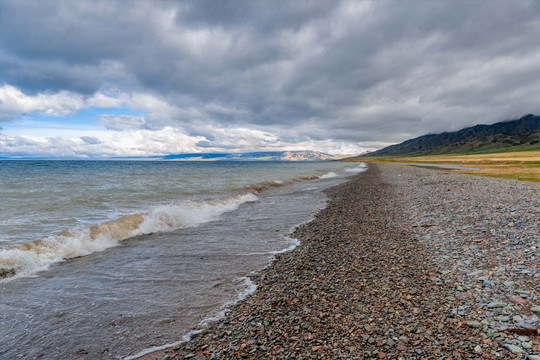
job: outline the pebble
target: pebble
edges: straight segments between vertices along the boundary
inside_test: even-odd
[[[540,184],[457,174],[393,164],[370,164],[367,172],[357,175],[351,181],[328,190],[329,203],[310,223],[299,226],[293,234],[301,243],[294,251],[277,255],[272,265],[250,276],[258,291],[231,307],[224,318],[202,330],[200,336],[182,345],[173,354],[191,353],[213,359],[364,358],[416,359],[475,358],[489,359],[510,358],[516,354],[538,356],[534,349],[540,345],[535,338],[521,341],[511,330],[522,325],[539,328],[540,321],[536,315],[540,293],[538,263],[538,221]],[[527,303],[510,298],[518,293]],[[212,353],[204,346],[212,346]]]
[[[487,307],[492,309],[495,308],[502,308],[507,306],[509,304],[502,302],[492,302],[488,304],[487,303]]]
[[[523,353],[523,349],[520,348],[520,347],[510,344],[504,344],[503,346],[507,348],[512,354],[518,354]]]
[[[467,326],[474,328],[480,328],[482,326],[480,322],[476,321],[468,321],[466,322]]]

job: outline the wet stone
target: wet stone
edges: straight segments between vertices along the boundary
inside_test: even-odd
[[[480,322],[476,321],[468,321],[466,322],[467,326],[474,328],[480,328],[482,326]]]

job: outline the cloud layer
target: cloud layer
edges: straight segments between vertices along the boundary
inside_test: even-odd
[[[58,149],[94,156],[112,154],[192,152],[234,149],[243,151],[311,146],[321,150],[360,152],[431,132],[455,130],[478,123],[491,123],[539,111],[540,69],[540,7],[538,1],[355,1],[163,1],[126,3],[121,1],[24,1],[0,2],[0,109],[0,121],[4,122],[0,143],[0,154],[20,151],[41,153]],[[77,137],[41,137],[32,145],[29,137],[40,137],[28,128],[28,135],[11,130],[26,120],[70,116],[76,126],[81,111],[89,108],[102,110],[95,118],[98,134],[82,133]],[[123,135],[132,139],[128,146],[115,145]],[[152,143],[134,141],[140,135]]]

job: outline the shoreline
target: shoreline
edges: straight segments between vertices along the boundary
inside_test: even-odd
[[[278,359],[283,358],[480,358],[484,359],[517,358],[518,354],[527,354],[534,360],[540,355],[540,345],[536,331],[540,324],[534,307],[540,304],[540,288],[532,286],[539,283],[538,254],[538,224],[533,216],[538,213],[539,186],[503,179],[483,178],[396,165],[370,164],[367,172],[357,175],[348,182],[327,190],[330,200],[311,222],[298,227],[292,235],[301,242],[293,251],[277,255],[274,263],[251,276],[258,290],[231,307],[223,318],[202,328],[191,340],[160,352],[147,354],[138,359],[189,358],[203,359],[254,358]],[[510,230],[520,230],[516,239],[516,232],[490,232],[492,209],[479,209],[473,202],[482,200],[486,189],[494,186],[504,188],[502,192],[492,191],[501,202],[514,210],[508,214],[514,220]],[[516,255],[521,263],[520,273],[515,271]],[[469,217],[469,225],[462,223],[460,216]],[[512,329],[522,329],[528,336],[516,333]],[[501,245],[497,254],[487,253]],[[530,200],[521,205],[525,193]],[[524,208],[515,210],[516,203]]]

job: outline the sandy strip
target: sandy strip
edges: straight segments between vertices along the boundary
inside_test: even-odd
[[[309,223],[298,228],[293,235],[302,242],[295,250],[278,256],[272,265],[254,275],[252,279],[258,286],[257,291],[232,308],[224,319],[210,325],[188,342],[162,352],[148,355],[144,359],[233,359],[242,358],[265,359],[361,359],[365,358],[416,359],[498,359],[522,358],[540,360],[540,342],[538,337],[540,296],[539,212],[540,184],[464,175],[407,166],[371,164],[368,171],[357,176],[349,182],[329,190],[330,203]]]

